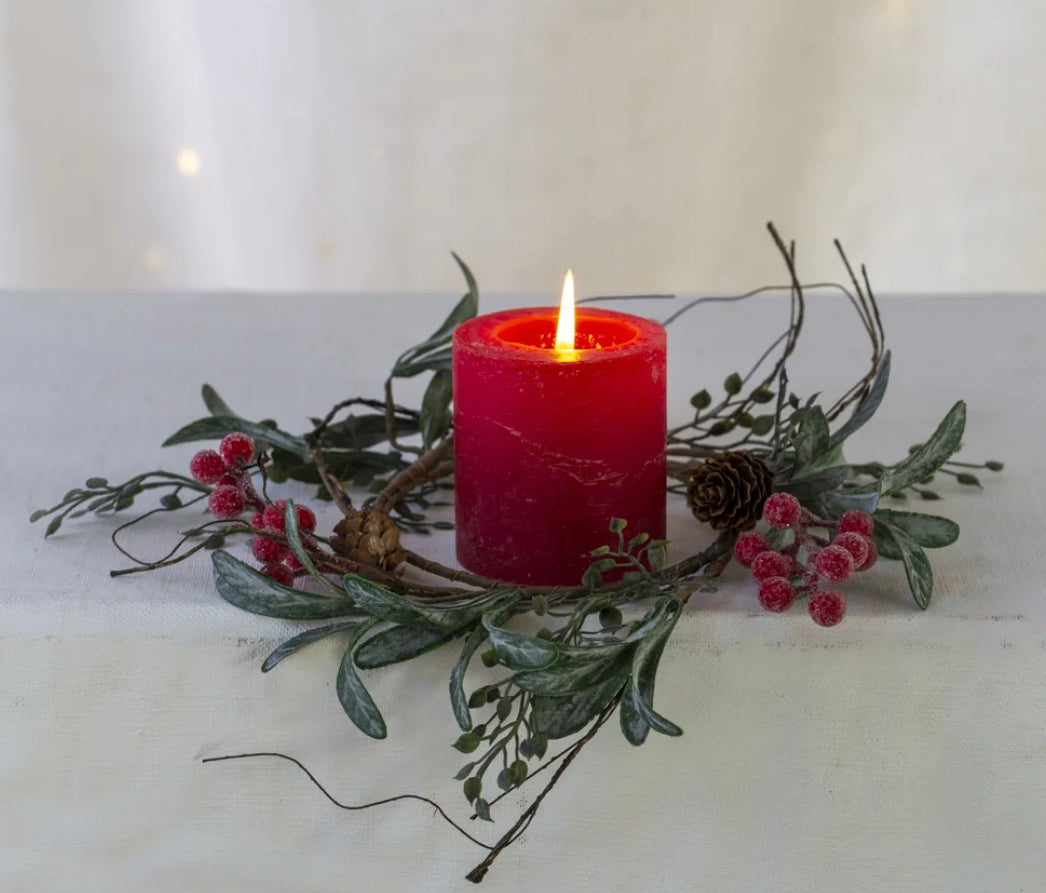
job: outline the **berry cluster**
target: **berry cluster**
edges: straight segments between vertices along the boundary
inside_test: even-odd
[[[241,432],[234,432],[227,435],[221,442],[218,450],[201,450],[192,457],[189,467],[192,477],[200,483],[215,486],[208,499],[209,510],[220,520],[230,520],[238,517],[249,507],[263,507],[264,503],[254,490],[250,479],[249,466],[255,457],[256,450],[253,439]]]
[[[292,585],[296,573],[304,569],[285,541],[286,526],[286,502],[282,500],[266,503],[253,488],[249,469],[256,456],[256,447],[252,438],[241,432],[232,432],[222,440],[217,451],[208,449],[197,452],[190,461],[190,473],[197,482],[215,486],[208,498],[209,510],[219,520],[237,519],[249,508],[255,509],[249,524],[257,533],[251,541],[251,552],[262,565],[260,572],[283,585]],[[304,542],[315,529],[316,517],[312,510],[302,505],[295,505],[298,523]]]
[[[867,513],[855,510],[847,511],[836,521],[817,519],[804,510],[796,498],[786,493],[774,493],[763,506],[763,519],[775,530],[793,532],[793,541],[774,551],[765,535],[755,531],[744,533],[736,540],[734,554],[740,564],[751,568],[753,578],[759,583],[759,602],[769,611],[782,612],[790,608],[798,595],[809,595],[808,612],[817,624],[828,627],[838,624],[846,614],[846,601],[838,591],[825,585],[845,582],[853,573],[866,570],[877,561],[877,551],[872,538],[874,521]],[[825,529],[835,534],[832,540],[812,533],[810,529]],[[801,549],[805,554],[805,562],[797,560]]]

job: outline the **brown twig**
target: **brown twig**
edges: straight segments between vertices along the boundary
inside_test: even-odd
[[[500,853],[514,842],[531,821],[547,795],[583,748],[595,735],[615,711],[620,700],[619,692],[603,710],[586,733],[572,746],[551,778],[532,803],[519,817],[510,829],[502,836],[483,860],[465,876],[472,883],[481,883],[489,869]]]
[[[416,487],[436,478],[437,473],[441,476],[449,473],[453,466],[443,461],[454,446],[452,438],[448,437],[436,446],[421,453],[416,460],[395,475],[383,488],[371,506],[372,510],[388,514],[395,505]]]

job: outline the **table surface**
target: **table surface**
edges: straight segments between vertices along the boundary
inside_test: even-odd
[[[202,765],[201,757],[246,751],[281,751],[298,757],[344,802],[359,803],[410,790],[433,797],[464,819],[446,682],[453,656],[443,653],[367,675],[389,723],[388,741],[370,741],[349,724],[336,700],[337,642],[318,643],[263,676],[259,663],[296,625],[242,613],[217,598],[206,559],[114,581],[107,571],[124,563],[110,547],[111,519],[71,521],[49,542],[27,516],[94,474],[118,480],[151,468],[183,469],[194,447],[159,448],[166,435],[204,413],[198,386],[210,381],[244,417],[274,417],[293,431],[346,395],[376,395],[394,354],[427,336],[452,305],[449,296],[104,294],[0,295],[0,405],[6,456],[0,488],[0,889],[20,890],[185,890],[465,889],[464,874],[484,854],[415,802],[352,813],[338,811],[292,766],[274,759]],[[488,889],[1033,890],[1046,888],[1046,601],[1043,597],[1042,339],[1046,300],[1038,296],[894,297],[882,301],[894,376],[883,407],[848,449],[852,458],[898,459],[930,432],[956,398],[968,400],[969,417],[962,459],[1003,459],[1007,468],[977,491],[944,481],[932,509],[961,523],[959,544],[931,554],[937,590],[927,613],[910,604],[899,564],[885,562],[849,590],[850,614],[835,630],[818,629],[798,607],[782,617],[760,611],[753,584],[732,567],[719,591],[691,605],[664,655],[657,706],[687,731],[679,740],[656,736],[636,750],[608,725],[567,772],[521,840],[501,856],[485,882]],[[688,396],[749,362],[783,328],[787,308],[780,296],[699,308],[670,326],[670,421],[685,420]],[[810,297],[808,330],[789,373],[797,392],[838,392],[863,370],[868,353],[852,311],[841,297]],[[694,549],[711,537],[674,503],[669,526],[675,554]],[[161,517],[132,540],[141,555],[159,555],[185,519]],[[448,562],[454,548],[450,534],[411,541],[415,547]],[[516,813],[501,808],[496,827],[475,830],[492,842]],[[530,302],[484,298],[484,311]],[[629,307],[663,318],[667,302]],[[284,492],[307,500],[310,490],[291,485]],[[408,383],[403,399],[416,399],[420,383]],[[324,506],[321,526],[336,519]]]

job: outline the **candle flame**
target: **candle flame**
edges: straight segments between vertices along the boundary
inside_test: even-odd
[[[573,351],[575,342],[574,283],[572,270],[568,269],[565,275],[555,342],[555,349]]]

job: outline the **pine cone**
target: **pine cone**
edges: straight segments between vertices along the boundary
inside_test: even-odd
[[[406,558],[400,543],[399,532],[392,520],[382,512],[370,510],[362,510],[344,518],[335,525],[331,545],[336,552],[359,562],[375,565],[390,571],[395,570]]]
[[[744,531],[753,528],[761,516],[764,501],[773,493],[774,475],[763,460],[744,451],[725,451],[711,457],[691,471],[687,483],[687,502],[697,520],[709,523],[714,530]]]

